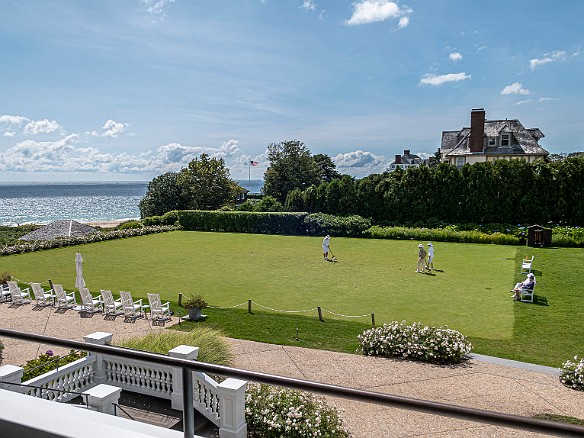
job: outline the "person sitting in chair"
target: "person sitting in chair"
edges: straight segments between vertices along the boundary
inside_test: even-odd
[[[514,293],[513,297],[516,302],[520,300],[522,290],[526,290],[533,291],[536,281],[533,273],[529,273],[524,281],[516,284],[515,287],[512,291]]]

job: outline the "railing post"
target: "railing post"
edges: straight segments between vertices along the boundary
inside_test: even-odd
[[[89,407],[99,412],[112,415],[115,415],[115,404],[118,404],[119,399],[122,389],[109,385],[101,384],[83,392],[82,394],[87,395],[87,402]]]
[[[247,382],[242,380],[229,378],[218,385],[220,416],[221,423],[219,433],[220,438],[243,438],[247,437],[247,424],[245,421],[245,393]]]
[[[171,405],[173,409],[180,410],[182,411],[183,407],[183,396],[182,373],[182,368],[177,367],[173,367],[172,374],[172,384]],[[185,345],[181,345],[169,351],[169,356],[171,357],[190,360],[196,360],[198,356],[199,348]],[[192,387],[191,392],[192,394]]]
[[[19,392],[22,393],[23,391],[22,387],[11,384],[21,384],[24,372],[24,368],[12,365],[5,365],[0,367],[0,389],[3,389],[15,392]],[[26,389],[24,387],[24,392]],[[7,383],[9,384],[2,384]]]
[[[98,385],[107,382],[106,366],[103,354],[99,353],[88,353],[91,354],[95,354],[96,360],[94,367],[94,374],[93,379],[95,384]],[[84,342],[97,345],[110,345],[114,334],[103,332],[96,332],[91,334],[84,337]]]
[[[182,368],[183,403],[183,436],[186,438],[190,438],[194,437],[194,418],[193,395],[193,374],[192,370],[186,368]]]

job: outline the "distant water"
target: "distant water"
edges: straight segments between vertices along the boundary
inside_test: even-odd
[[[37,223],[42,224],[57,220],[66,220],[71,219],[83,222],[89,222],[140,218],[139,203],[146,193],[148,183],[144,182],[75,183],[38,183],[22,184],[0,183],[0,225],[14,225],[26,223]],[[259,193],[263,185],[263,180],[242,180],[237,182],[252,193]]]

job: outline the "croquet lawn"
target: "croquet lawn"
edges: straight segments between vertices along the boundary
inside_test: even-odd
[[[293,314],[319,319],[315,307],[320,306],[324,318],[369,323],[373,312],[376,325],[396,320],[444,326],[458,330],[473,341],[475,352],[541,363],[557,365],[576,354],[582,354],[584,334],[584,252],[580,249],[539,249],[511,246],[435,242],[435,271],[429,274],[415,273],[418,241],[332,238],[331,247],[337,259],[336,263],[323,261],[320,237],[308,237],[176,231],[172,232],[0,257],[0,272],[7,271],[21,282],[62,283],[67,290],[73,290],[75,281],[75,252],[80,251],[83,257],[83,276],[92,293],[99,293],[99,289],[130,290],[135,298],[146,297],[146,293],[160,293],[163,299],[176,302],[179,294],[201,294],[214,307],[246,306],[251,299],[256,310],[302,311]],[[535,305],[512,301],[510,289],[525,277],[519,274],[520,260],[527,255],[535,255],[534,270],[537,280]]]

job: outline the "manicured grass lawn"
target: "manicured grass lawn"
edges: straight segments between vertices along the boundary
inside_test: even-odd
[[[404,241],[332,238],[331,245],[339,263],[327,263],[322,260],[320,238],[178,231],[0,258],[0,272],[7,271],[22,281],[46,281],[50,278],[71,290],[75,280],[75,251],[80,250],[84,259],[84,277],[91,291],[97,293],[99,289],[130,290],[135,297],[145,297],[147,292],[159,292],[165,300],[177,301],[178,294],[201,293],[212,307],[231,307],[252,300],[260,305],[279,310],[309,310],[321,305],[326,322],[319,322],[316,311],[290,314],[271,313],[254,304],[254,315],[247,315],[247,305],[232,310],[208,309],[209,318],[204,324],[219,325],[232,336],[278,343],[305,342],[300,345],[354,352],[356,334],[370,325],[373,312],[377,324],[394,320],[419,321],[426,324],[447,325],[469,337],[475,346],[475,352],[557,366],[575,354],[583,354],[584,324],[584,252],[580,249],[536,249],[521,247],[448,243],[435,243],[437,273],[425,275],[415,273],[418,241]],[[523,278],[518,272],[521,257],[535,253],[536,295],[547,299],[547,305],[516,303],[510,298],[512,285]],[[300,341],[295,340],[295,327],[299,327]],[[347,319],[337,315],[366,316]]]

